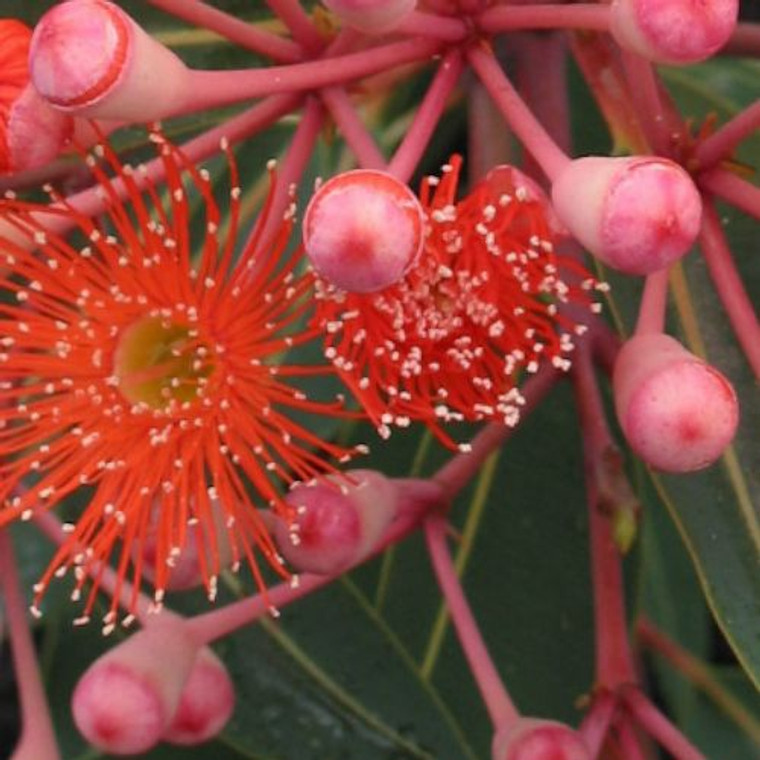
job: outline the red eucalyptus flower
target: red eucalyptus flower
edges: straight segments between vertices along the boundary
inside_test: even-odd
[[[152,574],[159,604],[174,563],[193,532],[202,551],[199,560],[206,587],[212,595],[219,566],[216,508],[223,509],[234,561],[246,559],[260,584],[256,553],[260,551],[282,575],[281,560],[254,504],[260,501],[287,512],[276,484],[307,480],[331,468],[323,455],[345,459],[352,453],[324,442],[288,416],[289,410],[335,414],[341,405],[312,401],[287,379],[332,372],[331,368],[281,365],[282,353],[319,335],[316,327],[301,329],[302,318],[311,306],[312,278],[295,272],[295,258],[282,259],[293,221],[287,213],[269,251],[260,251],[260,236],[270,203],[238,258],[235,254],[240,208],[236,169],[231,157],[230,228],[223,236],[218,229],[221,215],[206,171],[194,168],[158,131],[153,133],[166,173],[168,200],[164,205],[148,177],[121,164],[107,145],[96,149],[116,179],[93,159],[88,160],[107,203],[107,219],[101,224],[80,213],[53,193],[53,207],[7,199],[0,201],[0,221],[12,231],[0,249],[0,526],[61,503],[68,495],[83,489],[88,502],[37,588],[38,599],[56,570],[77,566],[77,596],[87,573],[96,570],[118,552],[116,567],[120,580],[130,575],[138,587],[145,560],[139,549],[149,539],[156,558]],[[205,231],[197,257],[190,233],[190,203],[197,200],[205,206]],[[62,215],[73,225],[83,244],[69,241],[51,229]],[[117,182],[126,188],[126,201],[118,200]]]
[[[393,424],[404,427],[414,420],[423,420],[444,442],[451,443],[440,422],[494,420],[516,425],[524,401],[518,386],[522,372],[536,372],[543,361],[567,370],[574,335],[586,329],[564,314],[561,305],[576,302],[593,307],[588,291],[599,286],[580,266],[554,253],[557,225],[549,204],[534,182],[513,167],[497,166],[465,199],[455,202],[461,161],[456,155],[444,169],[442,179],[428,178],[422,182],[421,201],[427,216],[426,240],[419,260],[398,283],[376,293],[346,293],[318,276],[315,323],[325,331],[325,353],[385,438]],[[563,281],[563,271],[570,274],[570,282]]]

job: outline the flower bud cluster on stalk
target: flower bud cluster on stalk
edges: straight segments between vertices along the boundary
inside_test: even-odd
[[[210,34],[258,57],[247,68],[203,69],[186,64],[181,51],[110,0],[68,0],[55,4],[30,27],[19,19],[0,19],[0,323],[0,543],[16,521],[32,521],[56,545],[49,565],[32,590],[32,615],[39,617],[51,581],[69,575],[81,625],[105,606],[103,633],[138,625],[83,672],[70,698],[74,721],[87,743],[109,755],[141,755],[162,742],[190,747],[220,736],[235,710],[235,678],[210,644],[312,592],[420,529],[450,619],[490,720],[491,760],[588,760],[648,756],[641,727],[679,760],[702,758],[646,695],[629,640],[615,514],[639,515],[597,384],[595,366],[608,373],[619,430],[631,452],[654,471],[687,475],[734,456],[730,448],[741,422],[738,393],[688,326],[680,340],[668,333],[669,282],[700,248],[741,346],[760,345],[760,325],[724,241],[712,195],[750,195],[743,207],[760,217],[757,190],[732,173],[734,148],[760,124],[756,105],[695,142],[652,64],[690,65],[738,44],[760,47],[758,29],[738,26],[739,0],[617,0],[595,3],[491,2],[487,0],[270,0],[268,21],[243,19],[203,0],[149,0],[190,27],[189,41]],[[596,664],[579,727],[520,713],[489,653],[449,549],[448,513],[454,501],[549,390],[566,377],[576,392],[586,465]],[[567,148],[568,102],[547,58],[548,91],[538,99],[524,70],[546,30],[562,57],[572,49],[620,148],[619,155],[574,155]],[[25,729],[14,760],[55,760],[57,749],[7,550],[0,569]],[[380,469],[346,467],[370,449],[350,437],[353,423],[369,423],[375,455],[408,429],[424,427],[442,446],[447,461],[430,477],[393,477]],[[636,325],[621,343],[604,314],[608,271],[643,282]],[[246,187],[233,144],[254,145],[265,129],[295,124],[282,158],[258,167],[259,187]],[[464,98],[471,103],[468,155],[437,156],[440,169],[427,173],[449,116]],[[243,587],[247,597],[192,616],[181,617],[169,592],[200,589],[215,603],[223,590]],[[411,115],[388,128],[382,122],[396,91],[424,86]],[[150,147],[150,158],[131,164],[119,148],[127,136]],[[341,136],[341,172],[324,170],[335,132]],[[522,144],[523,162],[499,148],[504,130]],[[522,73],[514,76],[498,55],[513,42]],[[27,739],[36,719],[46,726],[44,751]],[[309,187],[306,169],[316,155],[325,174]],[[745,349],[751,368],[760,377],[760,355]],[[256,215],[248,193],[264,197]],[[302,219],[295,199],[306,193]]]

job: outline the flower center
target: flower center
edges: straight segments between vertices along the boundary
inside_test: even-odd
[[[147,317],[129,326],[120,337],[114,357],[114,368],[121,392],[131,403],[144,404],[155,410],[163,410],[175,403],[189,404],[202,397],[215,370],[214,356],[207,346],[200,340],[196,329],[156,317]]]

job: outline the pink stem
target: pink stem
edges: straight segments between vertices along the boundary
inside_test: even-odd
[[[343,137],[353,152],[362,168],[382,170],[386,168],[386,160],[371,133],[362,122],[349,96],[343,88],[339,87],[324,88],[320,93],[323,101],[329,110]]]
[[[242,47],[282,63],[292,63],[303,59],[303,52],[299,45],[289,40],[257,28],[251,24],[198,0],[147,0],[153,5],[197,26],[211,30]]]
[[[393,31],[412,36],[425,36],[449,42],[459,42],[464,40],[470,32],[468,24],[464,19],[438,15],[422,11],[412,11]]]
[[[669,269],[663,269],[646,277],[644,289],[639,308],[638,317],[634,333],[638,335],[662,333],[664,331],[667,303]]]
[[[477,19],[477,26],[481,31],[492,34],[519,29],[582,29],[607,31],[609,27],[609,6],[591,3],[580,3],[576,5],[535,5],[519,6],[513,5],[492,7],[483,12]]]
[[[381,45],[361,51],[295,64],[240,70],[190,70],[187,89],[179,99],[179,104],[163,117],[169,117],[236,103],[267,95],[317,89],[348,82],[404,64],[429,58],[439,51],[441,43],[436,40],[417,38]]]
[[[695,157],[699,163],[700,169],[709,169],[724,159],[729,158],[731,153],[742,140],[749,136],[760,127],[760,100],[758,100],[724,124],[698,146]]]
[[[581,420],[589,512],[592,578],[594,602],[596,646],[596,681],[602,687],[613,690],[621,685],[637,682],[629,640],[624,598],[623,578],[619,551],[613,539],[609,517],[602,513],[600,475],[610,452],[615,450],[606,421],[606,416],[594,375],[590,353],[583,345],[578,351],[573,366],[576,394]]]
[[[698,176],[698,183],[701,187],[722,198],[753,217],[760,219],[760,188],[730,172],[722,169],[715,169]]]
[[[336,580],[341,575],[319,575],[304,573],[299,575],[297,582],[284,582],[267,591],[195,617],[186,621],[189,628],[201,643],[208,643],[223,637],[244,626],[252,623],[264,615],[272,612]],[[368,557],[363,557],[361,562],[381,552],[410,534],[416,528],[427,513],[445,506],[447,494],[431,483],[408,480],[406,489],[401,491],[402,497],[407,496],[407,503],[402,505],[396,518]]]
[[[287,27],[298,43],[313,53],[321,50],[324,46],[325,42],[318,32],[311,19],[298,0],[266,0],[267,4],[274,14],[278,16]]]
[[[25,598],[22,593],[10,535],[6,529],[0,532],[0,581],[12,647],[13,658],[22,715],[22,731],[14,756],[20,760],[58,760],[60,756],[38,664],[33,641],[27,618]]]
[[[664,110],[657,78],[652,63],[635,53],[622,50],[621,55],[635,109],[638,115],[641,126],[653,151],[659,155],[668,156],[671,152],[671,143],[669,131],[669,120]]]
[[[620,748],[622,752],[622,756],[627,760],[648,760],[641,744],[641,738],[637,736],[631,723],[629,715],[623,714],[616,723],[616,731]]]
[[[760,24],[749,22],[742,22],[738,24],[726,46],[720,52],[725,55],[760,57]]]
[[[479,47],[473,47],[468,50],[468,59],[472,67],[502,113],[509,125],[549,178],[553,180],[569,162],[568,156],[560,149],[521,98],[506,76],[493,54]]]
[[[611,693],[606,690],[594,696],[591,707],[585,716],[579,728],[580,733],[589,751],[589,760],[595,760],[599,755],[617,710],[617,698]]]
[[[626,706],[636,721],[677,760],[706,760],[705,756],[654,706],[649,699],[645,696],[635,687],[628,687],[623,690],[622,695]]]
[[[501,423],[492,423],[485,426],[471,441],[469,451],[457,453],[433,476],[432,480],[441,486],[451,499],[475,477],[490,454],[507,441],[515,430]],[[545,367],[526,382],[522,392],[526,402],[522,410],[522,420],[532,411],[554,386],[560,376],[557,371],[549,367]]]
[[[388,171],[404,182],[408,182],[429,143],[431,137],[445,109],[447,101],[458,81],[463,69],[463,60],[459,50],[450,50],[444,57],[425,95],[403,140],[389,163]]]
[[[424,524],[428,550],[438,583],[444,596],[461,645],[490,716],[495,731],[503,729],[518,720],[519,714],[506,689],[497,670],[494,665],[464,594],[446,544],[446,522],[443,516],[430,516]]]
[[[704,206],[700,244],[711,278],[737,338],[756,377],[760,378],[760,327],[755,310],[736,268],[717,213],[712,203],[706,202]]]

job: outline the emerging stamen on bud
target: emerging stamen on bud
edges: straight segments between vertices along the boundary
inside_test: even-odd
[[[520,718],[514,723],[497,732],[493,740],[492,755],[493,760],[590,760],[591,755],[583,740],[576,731],[559,722],[530,718]]]
[[[324,0],[324,4],[348,25],[367,34],[381,34],[390,31],[402,21],[416,7],[416,0]]]
[[[30,84],[27,59],[32,31],[22,23],[13,19],[0,19],[0,174],[16,172],[45,165],[58,154],[70,138],[73,126],[70,118],[55,111],[44,101]]]
[[[305,212],[303,227],[305,251],[316,271],[339,289],[350,292],[367,293],[379,291],[399,281],[418,259],[423,244],[424,214],[420,202],[406,185],[387,173],[371,170],[356,170],[337,175],[321,185],[312,198]]]
[[[397,484],[376,471],[366,470],[353,470],[342,476],[335,476],[330,479],[296,486],[285,499],[294,509],[293,520],[278,519],[274,533],[276,542],[286,560],[299,571],[326,574],[338,573],[359,562],[371,552],[397,514],[399,503],[399,494]]]
[[[176,55],[147,34],[118,6],[105,0],[71,0],[55,6],[43,16],[35,29],[31,44],[30,69],[32,80],[39,93],[58,109],[85,116],[143,122],[161,118],[174,97],[182,98],[186,89],[182,86],[188,74],[188,69]]]
[[[207,646],[198,652],[188,680],[184,687],[176,713],[162,739],[173,744],[190,746],[202,743],[216,736],[227,723],[234,709],[235,699],[234,687],[228,671],[222,662]]]
[[[726,44],[737,23],[739,4],[738,0],[614,0],[611,7],[611,33],[621,47],[634,51],[655,62],[679,65],[694,63],[708,58]]]
[[[647,463],[660,470],[679,473],[694,471],[708,466],[717,460],[732,441],[737,427],[739,414],[736,394],[731,384],[721,373],[689,352],[675,339],[663,334],[636,335],[623,346],[616,362],[613,380],[616,410],[623,432],[634,451]]]
[[[111,754],[135,754],[145,752],[157,743],[169,726],[180,702],[180,697],[196,660],[198,645],[190,636],[182,620],[173,616],[162,615],[148,622],[145,628],[108,652],[93,663],[78,683],[72,699],[72,707],[75,723],[87,740],[98,748]]]
[[[700,227],[702,206],[699,192],[687,172],[671,160],[655,157],[585,157],[571,161],[555,180],[552,189],[552,199],[558,215],[574,236],[596,256],[611,267],[629,274],[646,275],[662,269],[682,257],[694,243]]]

